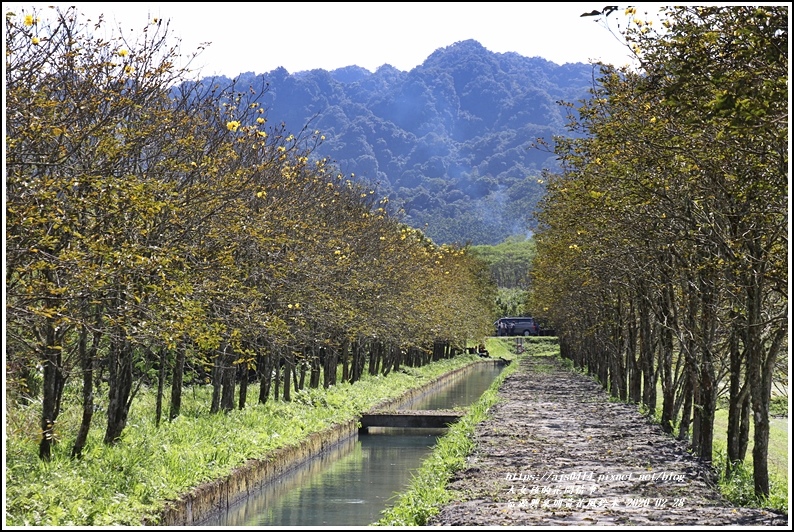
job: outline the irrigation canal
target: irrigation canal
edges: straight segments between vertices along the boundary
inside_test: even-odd
[[[330,451],[283,475],[225,512],[200,523],[201,526],[367,526],[379,520],[384,510],[395,503],[396,498],[410,483],[413,473],[430,453],[438,438],[446,429],[383,428],[372,427],[353,438],[349,438]],[[502,370],[504,366],[487,364],[475,371],[467,372],[444,387],[401,407],[402,410],[460,409],[476,402]]]

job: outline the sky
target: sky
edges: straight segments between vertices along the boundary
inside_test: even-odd
[[[46,12],[48,6],[75,7],[93,21],[101,12],[114,28],[119,22],[125,32],[137,31],[154,18],[170,21],[170,36],[180,40],[180,52],[185,57],[206,42],[211,43],[190,66],[205,76],[224,75],[231,77],[244,72],[265,73],[282,66],[291,73],[318,68],[328,70],[355,65],[374,71],[385,63],[406,72],[419,65],[436,50],[472,38],[492,52],[514,52],[527,57],[540,57],[559,64],[597,60],[623,65],[629,61],[628,51],[601,21],[580,14],[605,7],[601,3],[461,2],[189,2],[36,2],[26,3],[4,3],[4,11],[15,8],[29,12],[31,6]],[[635,4],[639,12],[657,13],[659,4]],[[612,15],[612,26],[626,18],[622,10]]]

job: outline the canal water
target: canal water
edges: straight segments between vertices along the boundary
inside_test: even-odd
[[[439,436],[445,433],[445,429],[416,429],[370,428],[368,433],[362,433],[341,443],[333,449],[280,477],[229,509],[226,513],[211,518],[200,524],[204,526],[367,526],[381,519],[383,511],[395,503],[399,494],[409,486],[413,473],[430,453]],[[449,384],[401,408],[427,410],[465,407],[477,401],[502,370],[502,366],[484,365],[457,378]]]

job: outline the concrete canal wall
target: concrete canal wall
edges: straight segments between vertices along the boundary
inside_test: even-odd
[[[203,484],[174,501],[169,501],[160,515],[159,522],[143,522],[142,525],[171,526],[187,526],[199,523],[218,513],[227,511],[229,507],[244,499],[271,481],[310,460],[317,457],[350,438],[357,437],[359,419],[354,419],[342,424],[338,424],[324,431],[312,434],[299,446],[292,446],[280,449],[261,459],[252,459],[222,479]],[[400,397],[375,406],[371,411],[379,411],[404,408],[412,402],[436,391],[484,364],[503,365],[503,360],[486,359],[448,373],[421,387],[408,391]]]

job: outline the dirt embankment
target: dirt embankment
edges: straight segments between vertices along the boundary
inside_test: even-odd
[[[528,357],[514,374],[507,378],[500,389],[501,401],[491,409],[488,420],[477,426],[476,435],[477,448],[468,460],[468,466],[456,475],[449,487],[457,499],[444,507],[427,525],[446,526],[531,526],[580,525],[615,526],[788,526],[788,517],[772,511],[734,507],[720,495],[711,469],[687,452],[685,444],[672,438],[639,414],[636,406],[611,401],[600,385],[584,375],[565,369],[558,359],[549,357]]]

